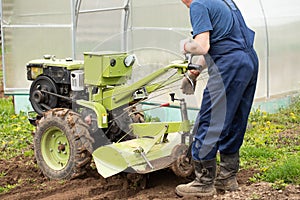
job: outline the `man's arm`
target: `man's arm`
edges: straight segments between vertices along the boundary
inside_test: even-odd
[[[184,46],[184,50],[186,53],[190,53],[194,55],[203,55],[207,54],[210,48],[209,37],[210,39],[210,32],[208,31],[206,32],[201,33],[197,35],[196,35],[194,39],[187,42]]]
[[[210,46],[209,39],[210,33],[208,32],[204,32],[202,33],[197,35],[194,39],[195,40],[190,40],[183,45],[184,53],[190,53],[194,55],[198,55],[197,58],[196,64],[200,64],[203,67],[201,71],[197,70],[189,70],[184,78],[183,78],[181,87],[183,94],[188,94],[186,95],[194,94],[197,78],[203,69],[207,67],[205,60],[203,55],[207,54],[209,50]]]

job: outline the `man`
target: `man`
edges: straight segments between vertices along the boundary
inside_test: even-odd
[[[194,130],[194,140],[192,146],[192,154],[195,166],[195,173],[196,177],[194,181],[190,183],[177,186],[176,193],[180,196],[198,196],[196,197],[208,196],[216,194],[216,189],[233,191],[238,189],[238,185],[236,175],[239,169],[239,150],[242,144],[247,124],[248,117],[253,100],[256,86],[258,69],[258,59],[255,51],[253,48],[254,36],[254,32],[247,27],[239,10],[232,0],[181,0],[190,10],[190,18],[193,30],[193,40],[185,41],[183,47],[184,53],[190,53],[194,55],[204,55],[208,70],[209,77],[207,85],[203,93],[202,105],[195,124]],[[193,93],[195,89],[188,79],[195,83],[199,73],[194,70],[188,72],[189,78],[184,78],[182,84],[183,93],[189,94]],[[220,171],[216,178],[216,157],[218,150],[220,153]]]

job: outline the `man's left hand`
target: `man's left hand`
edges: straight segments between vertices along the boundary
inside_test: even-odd
[[[200,72],[197,70],[189,70],[185,75],[182,81],[181,87],[183,94],[190,95],[194,94],[196,86],[197,78],[199,76]]]

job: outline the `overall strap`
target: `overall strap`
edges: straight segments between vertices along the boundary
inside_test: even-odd
[[[255,35],[253,31],[247,27],[247,26],[244,20],[240,11],[237,6],[233,0],[223,0],[226,5],[231,9],[236,22],[239,24],[239,30],[241,34],[241,35],[244,39],[246,47],[248,48],[253,46],[254,39],[254,35]]]
[[[233,0],[223,0],[226,5],[232,10],[239,10],[237,6]]]

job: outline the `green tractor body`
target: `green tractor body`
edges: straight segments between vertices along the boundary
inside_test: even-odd
[[[132,68],[136,57],[125,53],[105,52],[84,53],[84,61],[75,61],[71,59],[57,59],[52,56],[44,56],[44,59],[30,61],[27,65],[27,78],[32,81],[30,92],[30,101],[34,110],[37,114],[37,118],[29,120],[37,127],[34,138],[35,154],[38,164],[45,175],[52,179],[68,179],[80,176],[85,173],[93,158],[99,173],[104,177],[108,177],[123,172],[143,174],[171,166],[175,173],[182,176],[188,176],[191,172],[192,167],[190,162],[182,163],[182,157],[188,152],[185,137],[189,137],[190,126],[186,113],[182,115],[182,121],[176,122],[144,122],[143,114],[135,107],[138,103],[147,99],[149,94],[170,84],[180,79],[186,71],[188,66],[186,62],[175,63],[164,67],[129,85],[126,83],[132,75]],[[154,84],[153,82],[156,78],[165,74],[172,69],[177,69],[176,75]],[[185,105],[181,112],[186,112]],[[188,167],[181,167],[184,163]]]

